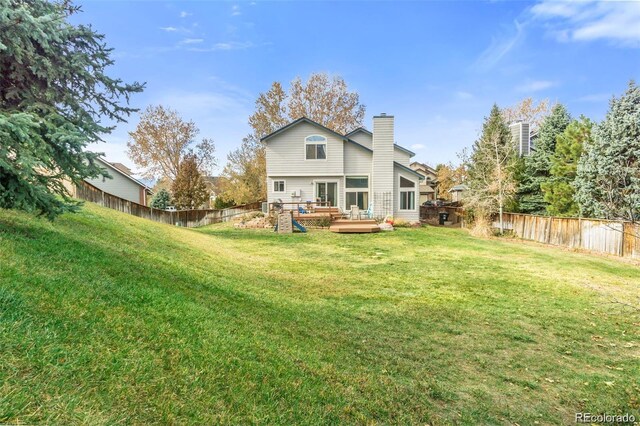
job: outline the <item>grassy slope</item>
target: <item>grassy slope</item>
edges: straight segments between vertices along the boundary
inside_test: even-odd
[[[615,260],[512,242],[473,239],[462,231],[431,228],[366,235],[338,235],[320,231],[289,236],[217,226],[199,230],[172,228],[87,204],[81,214],[65,216],[53,224],[22,214],[0,210],[0,422],[101,423],[185,422],[268,423],[368,422],[415,423],[562,423],[572,420],[574,411],[621,413],[638,406],[640,391],[640,318],[606,302],[638,293],[640,268]]]

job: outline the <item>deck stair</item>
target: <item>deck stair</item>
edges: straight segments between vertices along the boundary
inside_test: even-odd
[[[370,233],[379,232],[380,230],[375,220],[368,219],[358,220],[341,219],[333,220],[329,229],[331,232],[342,233]]]

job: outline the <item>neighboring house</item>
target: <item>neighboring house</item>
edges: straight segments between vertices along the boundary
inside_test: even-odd
[[[145,206],[150,201],[151,189],[146,185],[132,176],[131,175],[131,170],[119,163],[110,163],[102,158],[98,158],[97,162],[100,167],[107,170],[112,179],[101,177],[90,179],[85,179],[85,181],[97,188],[105,192],[116,196]]]
[[[207,189],[210,195],[209,198],[209,208],[213,208],[219,192],[220,192],[220,176],[203,176],[203,179],[207,187]]]
[[[537,136],[537,132],[535,133],[530,132],[530,124],[522,121],[513,122],[509,127],[517,149],[519,156],[526,156],[530,154],[533,149],[533,143]]]
[[[309,119],[303,117],[262,138],[266,145],[266,158],[268,203],[280,200],[286,203],[312,201],[324,201],[345,211],[353,205],[358,205],[360,209],[366,210],[371,206],[374,217],[380,218],[389,215],[411,221],[419,221],[419,182],[423,176],[410,168],[410,159],[415,153],[394,143],[394,117],[382,114],[373,118],[373,133],[361,127],[343,136]]]
[[[454,202],[461,202],[464,195],[464,192],[468,190],[468,186],[464,184],[458,184],[451,188],[448,192],[451,193],[451,201]]]
[[[417,162],[413,162],[409,165],[411,169],[417,172],[424,177],[419,186],[419,204],[421,205],[425,202],[435,200],[437,196],[436,187],[437,189],[437,174],[435,169],[423,163]]]

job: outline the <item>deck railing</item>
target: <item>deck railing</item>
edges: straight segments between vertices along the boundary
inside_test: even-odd
[[[269,203],[269,212],[275,212],[279,210],[290,211],[295,213],[300,212],[301,208],[309,214],[313,213],[330,215],[333,212],[339,212],[338,208],[331,205],[331,202],[327,201],[317,201],[311,202],[303,201],[299,202],[275,202]]]

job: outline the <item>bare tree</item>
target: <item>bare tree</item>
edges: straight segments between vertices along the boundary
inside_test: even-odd
[[[536,104],[533,99],[534,98],[529,97],[524,99],[517,104],[510,107],[507,107],[502,110],[503,118],[507,124],[520,120],[530,124],[530,131],[537,131],[540,125],[546,116],[550,114],[553,106],[548,99],[543,99]]]
[[[514,170],[514,165],[517,158],[515,145],[511,139],[510,133],[496,105],[494,105],[490,115],[485,121],[482,135],[474,145],[470,159],[468,184],[470,188],[465,197],[465,203],[467,207],[475,211],[477,216],[488,218],[497,213],[499,217],[500,234],[504,233],[503,213],[505,204],[515,194],[516,184]]]
[[[195,140],[199,130],[193,121],[184,121],[175,110],[158,105],[159,106],[150,106],[141,114],[140,121],[134,131],[129,133],[128,150],[128,155],[137,166],[144,168],[144,176],[150,178],[164,178],[171,182],[176,179],[181,162],[188,155],[193,155],[199,170],[203,173],[210,173],[216,162],[214,154],[215,146],[212,139],[204,139],[196,145]]]

